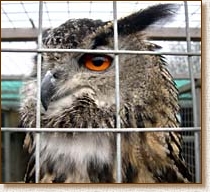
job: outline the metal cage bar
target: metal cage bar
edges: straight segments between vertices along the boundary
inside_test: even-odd
[[[114,56],[115,66],[115,93],[116,111],[116,126],[117,128],[121,128],[120,121],[120,94],[119,69],[119,55],[115,54]],[[117,178],[117,182],[120,183],[122,182],[121,167],[122,167],[121,156],[121,134],[119,133],[117,133],[116,138],[116,146],[117,162],[117,166],[116,172]],[[117,2],[115,1],[113,1],[113,14],[114,32],[114,50],[118,51],[118,32],[117,9]]]
[[[201,130],[201,128],[199,127],[184,127],[186,128],[177,127],[171,128],[173,127],[166,127],[164,128],[160,127],[142,128],[98,128],[94,129],[78,128],[19,128],[7,127],[5,128],[1,128],[1,131],[8,132],[94,132],[111,132],[115,133],[132,132],[186,132],[190,131],[197,132]]]
[[[36,129],[41,128],[41,113],[40,115],[41,108],[40,110],[41,102],[41,72],[42,58],[41,53],[38,53],[37,64],[37,98],[36,115]],[[35,175],[35,182],[38,183],[39,181],[40,163],[40,133],[36,133],[36,143],[35,160],[35,168],[36,166]],[[40,1],[39,4],[39,26],[38,45],[38,49],[42,47],[42,25],[43,7],[43,1]]]
[[[14,48],[10,49],[8,48],[4,48],[0,50],[2,51],[0,52],[15,52],[19,53],[23,52],[28,53],[43,53],[43,52],[47,53],[51,52],[64,53],[95,53],[114,54],[127,54],[151,55],[167,55],[186,56],[201,56],[201,53],[199,52],[185,52],[187,53],[179,52],[166,52],[148,51],[143,51],[125,50],[100,50],[82,49],[44,49],[45,48],[39,49],[20,49]]]

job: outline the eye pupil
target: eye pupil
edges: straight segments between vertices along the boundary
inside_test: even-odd
[[[54,73],[53,76],[56,80],[58,77],[58,73]]]
[[[104,63],[105,59],[106,58],[100,57],[94,57],[92,60],[93,64],[98,67],[102,65]]]

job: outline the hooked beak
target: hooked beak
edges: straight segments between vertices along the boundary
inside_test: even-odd
[[[41,101],[43,106],[46,111],[47,111],[50,101],[52,97],[55,92],[55,78],[54,78],[52,73],[50,72],[52,71],[47,71],[47,72],[44,77],[41,83]]]

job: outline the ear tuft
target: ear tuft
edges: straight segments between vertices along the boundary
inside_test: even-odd
[[[145,29],[156,22],[165,19],[167,19],[172,16],[176,13],[179,7],[179,5],[177,4],[158,4],[139,11],[126,17],[119,20],[118,23],[118,33],[121,35],[126,35],[141,31]]]

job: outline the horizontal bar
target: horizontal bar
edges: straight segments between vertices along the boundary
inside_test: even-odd
[[[30,80],[34,80],[34,79],[30,77],[26,77],[22,75],[1,75],[1,81],[23,81]],[[186,72],[185,73],[173,74],[173,78],[176,79],[189,79],[190,77],[189,78],[189,74],[190,73]],[[200,79],[201,77],[201,73],[195,73],[194,76],[195,79]]]
[[[199,52],[162,52],[144,51],[126,50],[100,50],[82,49],[26,49],[8,48],[4,48],[0,50],[2,51],[0,52],[36,52],[40,53],[44,52],[49,53],[53,52],[62,53],[93,53],[116,54],[132,54],[149,55],[169,55],[186,56],[201,56],[201,53]]]
[[[93,133],[100,132],[112,132],[116,133],[131,132],[167,132],[171,131],[176,132],[193,131],[196,132],[201,131],[201,127],[196,127],[180,128],[176,127],[172,128],[168,127],[168,128],[130,128],[16,128],[8,127],[6,128],[1,128],[1,131],[14,132],[90,132],[88,133],[93,132]]]
[[[152,26],[145,30],[146,36],[149,40],[168,41],[186,41],[186,30],[183,26],[183,28],[175,27],[162,27],[160,28],[156,27],[152,27]],[[201,28],[190,28],[191,41],[201,41]]]
[[[186,39],[186,35],[185,28],[167,27],[162,28],[158,27],[151,27],[145,30],[147,37],[151,40],[162,40],[177,41],[181,41],[179,40],[185,41]],[[2,28],[1,31],[1,41],[33,41],[37,40],[38,33],[38,29],[34,28],[8,28]],[[199,28],[190,28],[191,40],[194,41],[200,41],[201,39],[201,29]],[[44,28],[43,31],[45,30]]]

